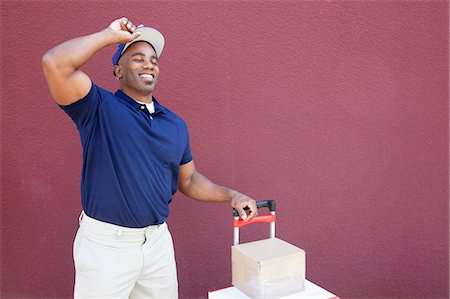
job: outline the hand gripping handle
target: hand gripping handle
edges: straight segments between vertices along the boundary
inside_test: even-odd
[[[276,218],[275,214],[276,206],[276,200],[265,200],[263,201],[257,201],[256,205],[258,209],[266,207],[269,209],[270,213],[269,215],[258,216],[253,219],[249,221],[245,221],[241,219],[239,219],[239,215],[237,210],[233,208],[233,218],[234,216],[233,225],[233,245],[237,245],[239,242],[239,228],[250,224],[261,223],[270,223],[270,238],[275,238],[275,224]]]
[[[257,209],[266,207],[268,208],[270,212],[275,212],[276,208],[276,201],[274,200],[263,200],[265,201],[260,201],[256,202]],[[238,211],[235,209],[233,209],[233,216],[235,217],[239,217]],[[248,207],[246,207],[245,210],[248,210]]]

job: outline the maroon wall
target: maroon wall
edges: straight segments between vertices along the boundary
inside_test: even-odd
[[[40,59],[46,50],[65,40],[104,28],[115,18],[125,15],[135,22],[156,26],[166,34],[167,46],[161,60],[161,78],[156,93],[161,102],[179,113],[189,123],[193,153],[199,170],[217,182],[236,188],[258,199],[273,198],[279,201],[277,233],[279,237],[305,249],[307,253],[307,278],[344,298],[447,298],[449,257],[448,148],[448,1],[355,1],[267,2],[235,1],[231,2],[179,1],[161,2],[141,1],[1,1],[1,73],[2,77],[1,122],[1,235],[1,298],[59,298],[71,296],[73,280],[71,249],[80,210],[79,179],[81,164],[81,148],[76,129],[70,119],[51,101],[41,69]],[[179,270],[181,298],[206,298],[207,291],[230,285],[231,214],[228,204],[201,204],[177,194],[169,222],[174,236]],[[115,48],[110,46],[97,55],[85,68],[96,83],[114,91],[118,87],[111,74],[110,58]],[[267,229],[263,226],[243,230],[243,240],[265,238]]]

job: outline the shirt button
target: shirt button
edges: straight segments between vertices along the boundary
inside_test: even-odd
[[[144,110],[145,108],[145,106],[141,106],[140,109]]]

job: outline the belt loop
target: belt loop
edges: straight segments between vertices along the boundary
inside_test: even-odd
[[[122,227],[120,227],[117,232],[117,236],[120,236],[118,237],[122,236],[123,232],[123,231]]]

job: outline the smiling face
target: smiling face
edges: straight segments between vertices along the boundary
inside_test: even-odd
[[[156,85],[160,70],[158,64],[158,60],[154,49],[146,42],[136,42],[128,47],[125,52],[119,60],[118,64],[115,68],[115,74],[120,80],[121,89],[128,95],[136,100],[147,102],[143,99],[151,100],[153,91]]]

